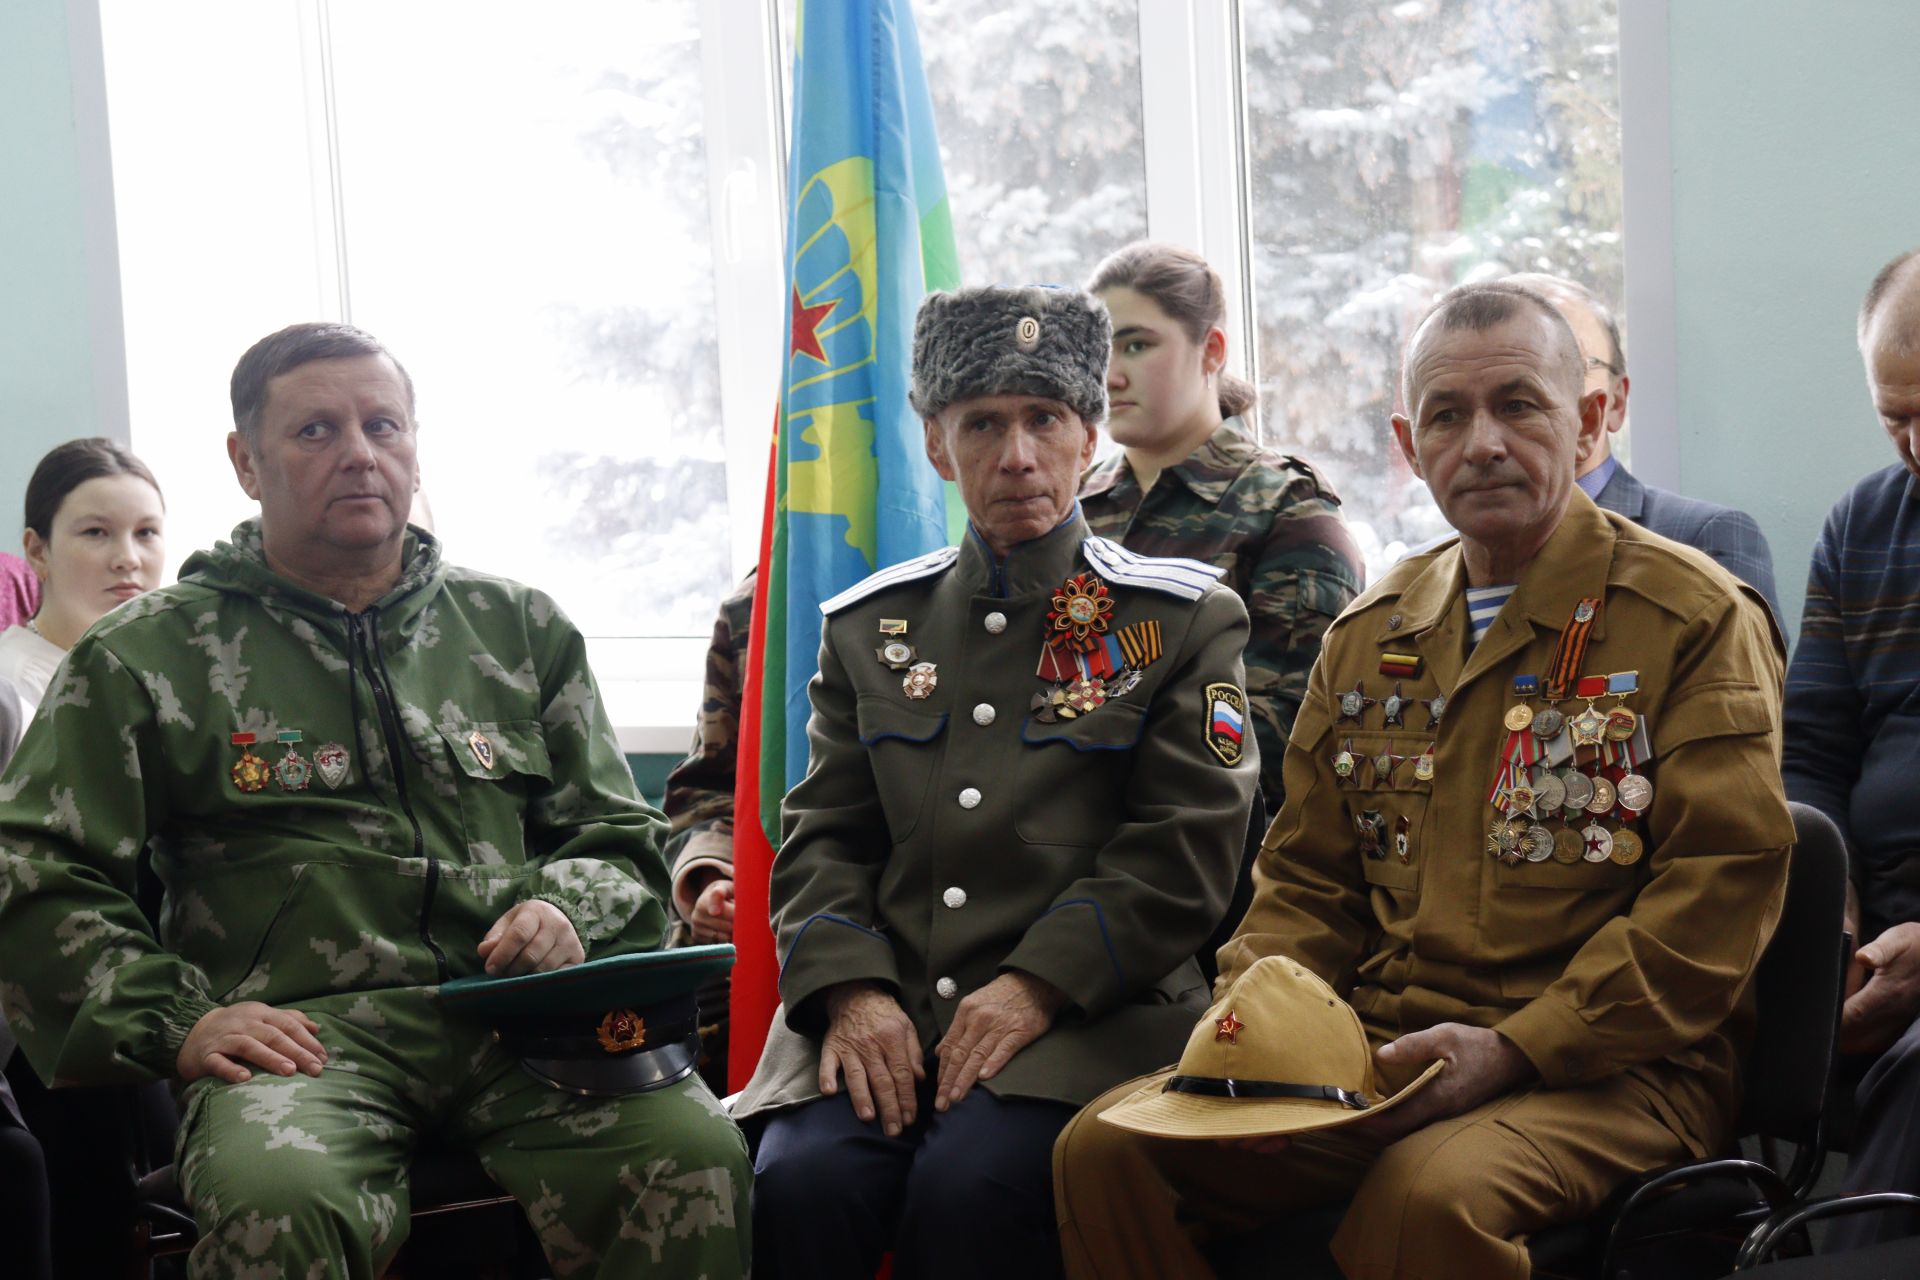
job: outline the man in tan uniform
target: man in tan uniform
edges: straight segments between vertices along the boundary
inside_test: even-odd
[[[1074,1120],[1056,1146],[1056,1206],[1070,1275],[1207,1275],[1198,1247],[1209,1231],[1245,1230],[1297,1209],[1351,1200],[1332,1251],[1348,1277],[1527,1277],[1527,1233],[1592,1213],[1617,1183],[1657,1164],[1704,1154],[1724,1141],[1739,1098],[1739,1059],[1754,1017],[1749,980],[1780,911],[1792,831],[1778,773],[1783,655],[1758,596],[1706,557],[1598,509],[1574,487],[1575,466],[1605,427],[1569,329],[1544,298],[1508,284],[1456,289],[1419,325],[1409,352],[1398,443],[1461,537],[1397,566],[1332,626],[1286,754],[1286,806],[1262,844],[1253,908],[1221,955],[1220,987],[1264,955],[1290,955],[1346,995],[1364,1023],[1390,1093],[1438,1058],[1447,1064],[1436,1081],[1396,1112],[1331,1133],[1240,1145],[1134,1137],[1096,1118],[1139,1082],[1108,1092]]]

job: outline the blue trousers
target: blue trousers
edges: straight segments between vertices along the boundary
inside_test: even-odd
[[[917,1121],[896,1138],[857,1118],[844,1092],[765,1119],[758,1134],[753,1199],[756,1280],[871,1280],[883,1255],[892,1251],[894,1280],[1020,1280],[1058,1277],[1062,1271],[1051,1192],[1051,1147],[1078,1108],[1055,1102],[996,1098],[977,1084],[962,1102],[944,1114],[934,1113],[931,1096],[939,1065],[933,1061],[919,1091]]]

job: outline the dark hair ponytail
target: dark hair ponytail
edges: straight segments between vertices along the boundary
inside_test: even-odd
[[[102,436],[72,440],[55,447],[40,460],[27,485],[24,503],[24,524],[43,540],[50,539],[54,519],[62,503],[71,492],[90,479],[123,474],[135,476],[149,484],[160,495],[160,487],[148,467],[123,445]]]
[[[1225,311],[1224,287],[1219,276],[1200,255],[1181,247],[1152,241],[1136,241],[1110,255],[1097,266],[1085,287],[1091,294],[1118,287],[1129,288],[1151,299],[1197,344],[1203,342],[1210,328],[1224,327]],[[1223,370],[1219,374],[1218,404],[1224,418],[1251,414],[1258,402],[1257,390],[1246,380]]]

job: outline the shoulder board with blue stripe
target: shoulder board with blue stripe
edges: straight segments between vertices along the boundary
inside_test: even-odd
[[[947,569],[959,555],[959,547],[949,546],[880,570],[819,605],[822,615],[829,616],[886,588],[935,575]]]
[[[1223,570],[1206,563],[1190,559],[1141,556],[1106,538],[1092,535],[1083,542],[1082,549],[1087,560],[1107,581],[1141,589],[1154,590],[1190,601],[1197,600],[1221,578]]]

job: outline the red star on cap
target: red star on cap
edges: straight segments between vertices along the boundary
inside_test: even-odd
[[[1232,1044],[1237,1044],[1237,1037],[1240,1031],[1244,1029],[1245,1024],[1238,1020],[1234,1011],[1230,1009],[1226,1016],[1216,1020],[1216,1042],[1224,1040]]]
[[[824,364],[828,359],[817,333],[820,323],[835,307],[837,299],[817,306],[805,306],[795,287],[792,292],[791,327],[792,332],[790,354],[805,354]]]

